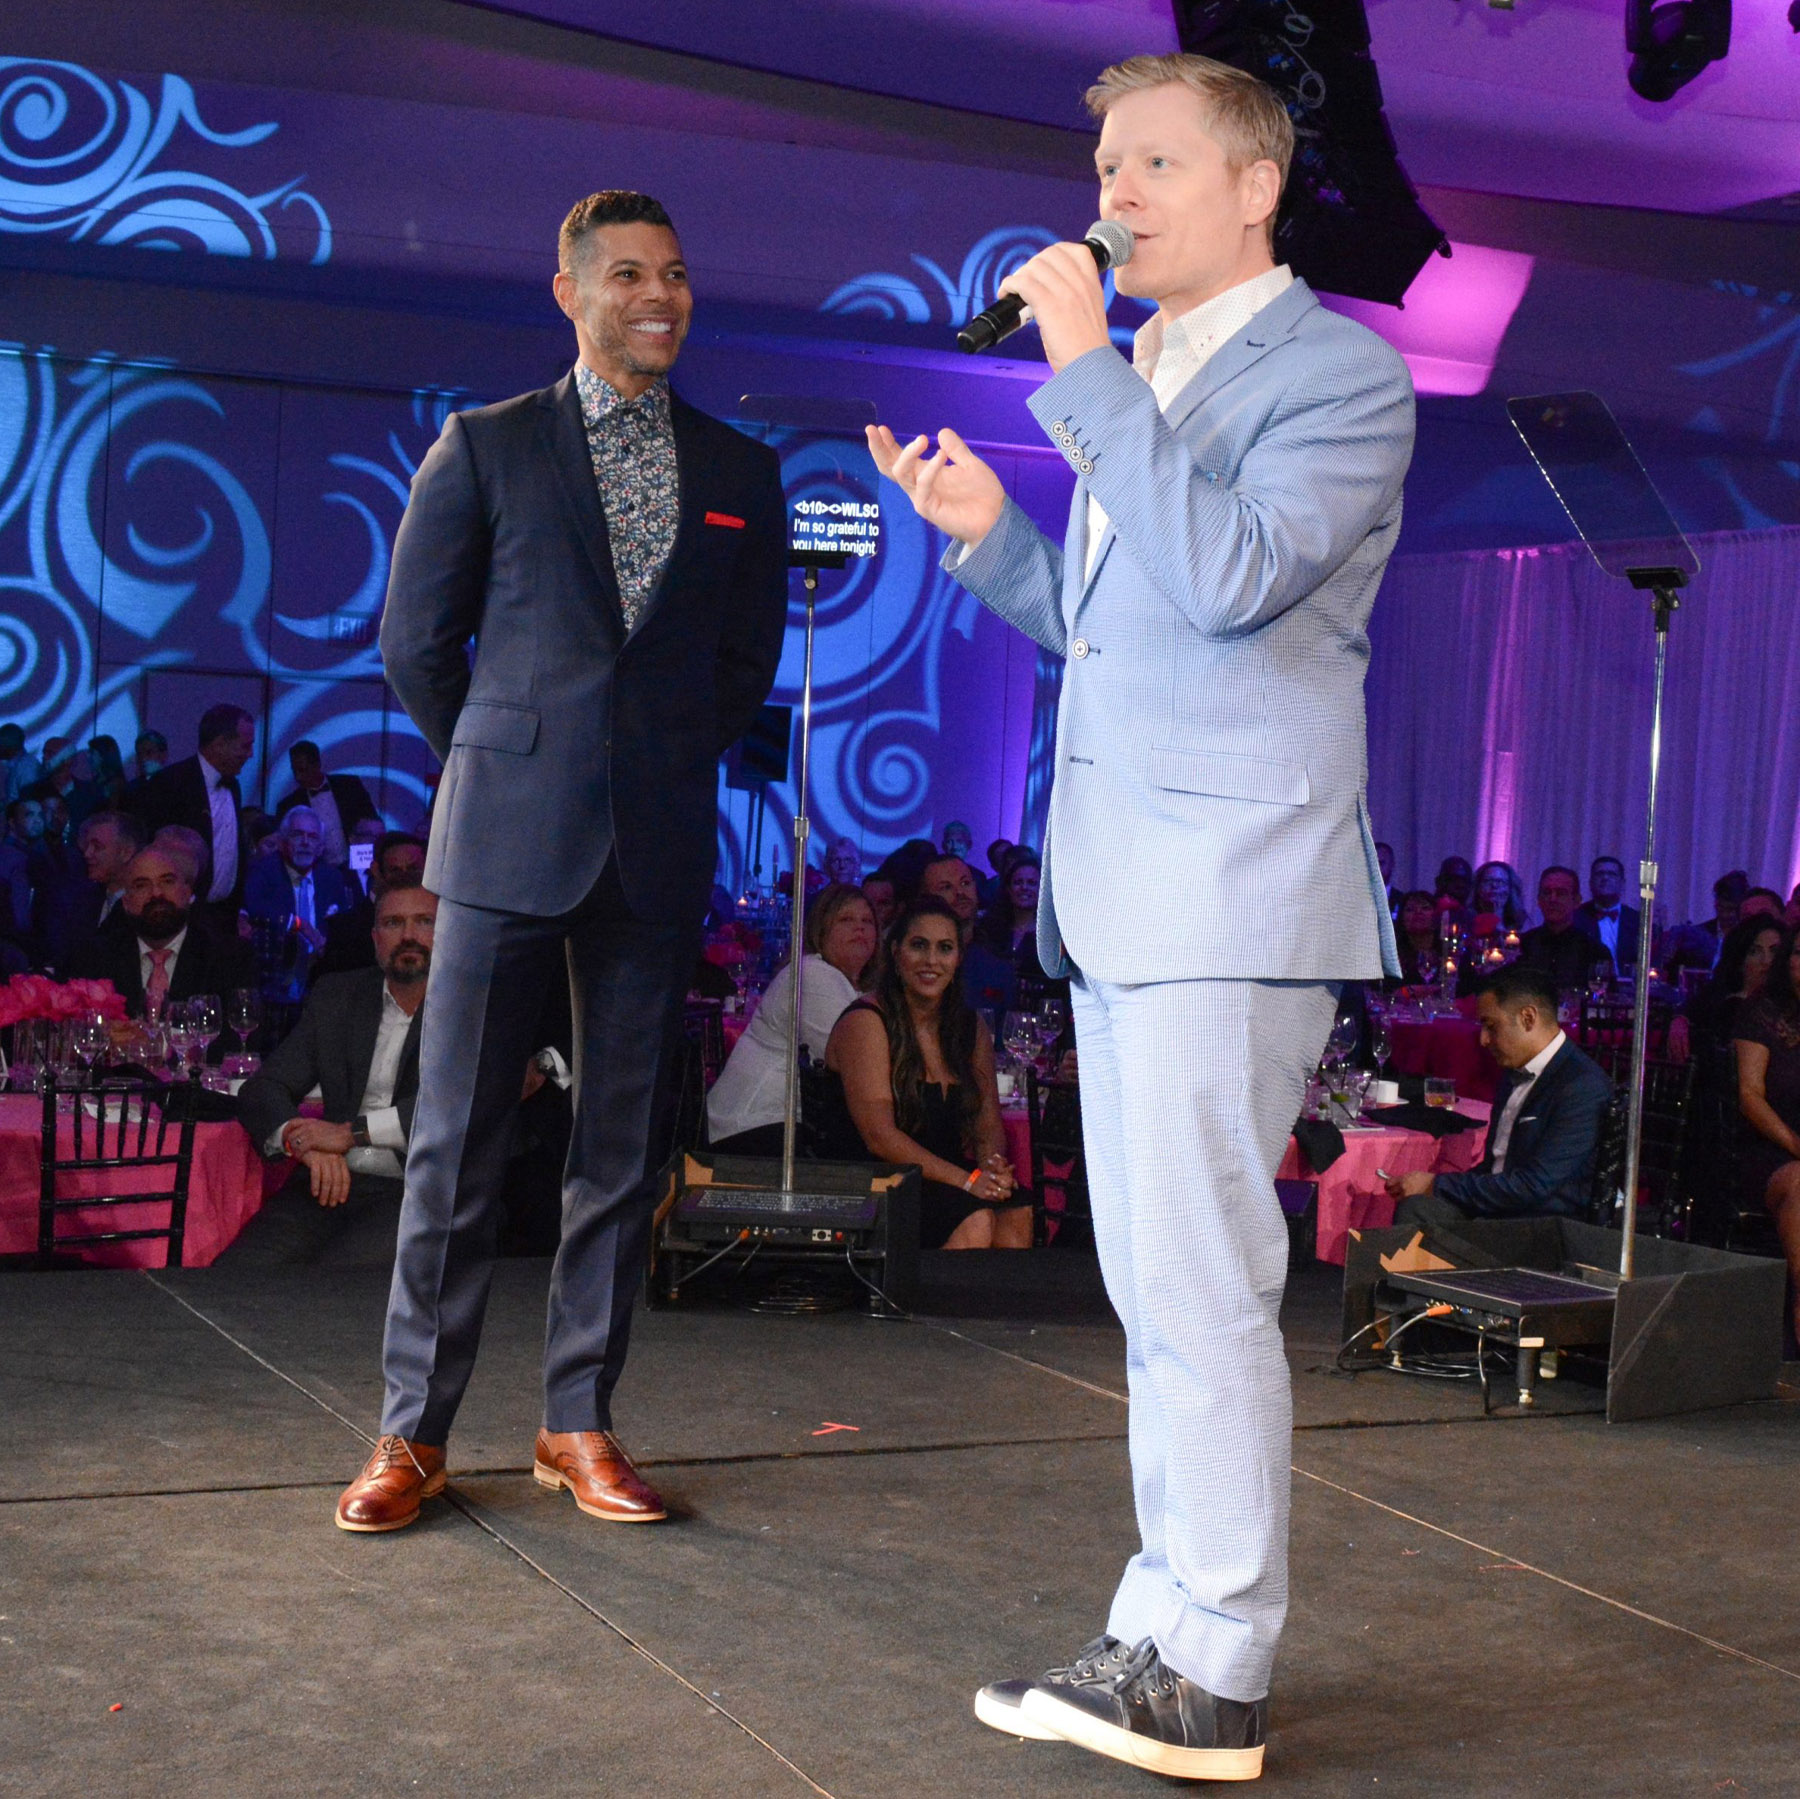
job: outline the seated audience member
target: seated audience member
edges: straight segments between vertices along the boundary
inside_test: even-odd
[[[979,908],[978,889],[973,869],[962,857],[945,855],[934,860],[920,871],[917,898],[939,900],[959,920],[964,949],[969,943]]]
[[[1032,1210],[1020,1201],[1001,1123],[991,1033],[964,997],[959,977],[962,939],[960,918],[939,900],[921,899],[904,909],[890,934],[874,992],[849,1006],[833,1031],[826,1052],[826,1065],[841,1077],[849,1115],[869,1155],[886,1162],[918,1165],[922,1176],[921,1245],[930,1249],[1029,1248]]]
[[[861,889],[873,912],[877,928],[878,938],[884,935],[893,922],[899,903],[894,881],[878,872],[866,878],[861,884]]]
[[[242,834],[247,855],[252,859],[280,854],[280,825],[273,814],[258,806],[246,806],[241,813]]]
[[[1511,865],[1503,861],[1491,861],[1482,865],[1475,873],[1472,905],[1475,932],[1488,935],[1522,930],[1528,921],[1520,878]]]
[[[941,840],[941,852],[944,857],[953,857],[967,862],[972,850],[973,838],[971,828],[961,820],[953,819],[945,826]]]
[[[779,968],[707,1097],[709,1139],[716,1150],[731,1154],[774,1155],[782,1154],[794,982],[793,964]],[[877,937],[873,911],[857,886],[835,883],[819,894],[808,909],[802,967],[801,1046],[808,1058],[821,1061],[833,1027],[856,996],[876,949]]]
[[[1444,859],[1437,873],[1434,886],[1434,900],[1448,899],[1460,911],[1467,911],[1474,891],[1474,876],[1468,859],[1453,855]]]
[[[1558,1024],[1556,987],[1543,971],[1517,963],[1490,976],[1480,996],[1481,1042],[1505,1072],[1496,1095],[1484,1156],[1475,1171],[1458,1174],[1411,1174],[1388,1181],[1386,1190],[1399,1202],[1393,1222],[1401,1227],[1449,1226],[1470,1217],[1583,1216],[1588,1211],[1602,1129],[1612,1100],[1612,1087],[1604,1072],[1568,1038]]]
[[[1783,914],[1783,922],[1788,930],[1800,930],[1800,884],[1797,884],[1791,893]]]
[[[124,928],[123,897],[127,867],[146,844],[142,824],[129,814],[98,812],[85,819],[77,834],[85,872],[78,882],[63,877],[37,894],[36,933],[51,969],[64,977],[75,954],[102,930]]]
[[[905,905],[918,896],[920,878],[924,869],[939,858],[940,854],[935,844],[926,839],[908,839],[888,855],[876,871],[876,877],[891,880],[898,902]]]
[[[1432,978],[1438,961],[1438,916],[1434,896],[1424,890],[1411,890],[1399,901],[1396,930],[1402,985]]]
[[[1669,981],[1676,981],[1684,968],[1695,968],[1710,971],[1716,964],[1724,938],[1739,921],[1742,904],[1751,887],[1747,873],[1741,869],[1727,872],[1713,883],[1714,917],[1709,920],[1684,923],[1673,928],[1662,948],[1662,972]]]
[[[1761,1201],[1773,1218],[1789,1268],[1794,1330],[1800,1333],[1800,939],[1789,933],[1779,945],[1762,994],[1740,1010],[1733,1028],[1738,1068],[1739,1107],[1748,1129],[1739,1133],[1738,1167],[1746,1198]]]
[[[89,741],[88,752],[90,773],[99,801],[98,810],[117,811],[122,808],[127,782],[120,747],[116,739],[109,734],[98,734]]]
[[[375,913],[371,967],[322,978],[305,1002],[297,1026],[241,1087],[237,1101],[240,1120],[266,1158],[294,1157],[302,1166],[275,1204],[314,1201],[333,1216],[328,1223],[290,1216],[284,1221],[314,1253],[353,1230],[361,1214],[378,1213],[390,1247],[403,1185],[404,1159],[417,1091],[420,1018],[431,957],[438,899],[420,886],[390,888]],[[322,1099],[323,1118],[301,1117],[299,1104],[316,1090]]]
[[[352,774],[326,774],[318,744],[302,739],[289,749],[289,765],[296,785],[277,803],[276,816],[278,823],[297,807],[309,806],[319,819],[323,840],[321,859],[337,869],[347,867],[350,833],[359,820],[380,818],[363,780]]]
[[[978,917],[971,947],[971,962],[977,953],[1006,974],[1002,992],[991,998],[985,994],[972,996],[983,1011],[993,1004],[1008,1010],[1016,1001],[1019,981],[1041,985],[1046,979],[1036,952],[1036,927],[1041,864],[1037,854],[1024,846],[1015,847],[1005,859],[999,897]]]
[[[54,799],[63,809],[62,829],[69,832],[92,812],[100,808],[102,801],[99,788],[91,777],[91,764],[88,752],[72,739],[59,737],[48,740],[44,747],[44,770],[40,781],[46,801]]]
[[[1622,903],[1626,876],[1622,859],[1606,854],[1595,858],[1590,867],[1590,899],[1577,910],[1576,924],[1602,943],[1621,975],[1636,968],[1641,938],[1641,911]]]
[[[0,724],[0,803],[9,805],[26,787],[35,783],[41,776],[41,762],[27,750],[23,729],[15,723]]]
[[[1762,886],[1754,886],[1747,890],[1739,909],[1739,921],[1753,917],[1764,917],[1779,921],[1784,918],[1785,908],[1780,895],[1773,889]]]
[[[368,817],[359,820],[349,828],[349,838],[351,865],[347,870],[352,882],[360,887],[365,897],[372,901],[376,896],[371,887],[371,879],[377,845],[390,833],[384,821],[378,817]],[[357,868],[359,848],[366,846],[369,852],[365,865]]]
[[[195,911],[193,882],[186,861],[153,844],[133,858],[126,869],[123,895],[124,927],[98,934],[71,957],[72,977],[109,979],[134,1017],[158,1017],[166,1003],[202,995],[228,996],[234,989],[254,985],[254,964],[247,944],[236,934]]]
[[[368,882],[369,899],[353,896],[352,905],[328,916],[324,925],[325,944],[311,971],[314,982],[326,975],[374,966],[373,928],[375,903],[391,888],[422,883],[427,846],[418,837],[402,832],[385,832],[375,841]]]
[[[825,859],[825,872],[831,885],[859,886],[861,879],[862,857],[860,848],[851,838],[840,836],[831,843]]]
[[[984,908],[993,904],[1003,888],[1007,858],[1017,846],[1004,839],[996,839],[986,848],[986,859],[990,872],[987,876],[978,874],[981,902]]]
[[[1725,937],[1717,965],[1709,979],[1670,1021],[1666,1045],[1667,1059],[1679,1064],[1696,1057],[1706,1069],[1714,1055],[1733,1042],[1735,1024],[1745,1005],[1762,993],[1785,931],[1781,920],[1755,916],[1744,919]]]
[[[146,781],[167,765],[169,752],[168,740],[162,732],[152,729],[146,729],[139,732],[134,742],[135,770],[130,781],[133,785]]]
[[[326,947],[325,926],[331,915],[353,909],[357,898],[344,871],[321,861],[325,836],[320,819],[309,806],[291,807],[280,825],[280,856],[253,858],[244,885],[244,910],[252,921],[277,926],[291,934],[290,952],[283,965],[290,973],[296,997],[304,988],[313,961]]]
[[[1542,871],[1537,898],[1544,923],[1522,933],[1518,965],[1545,973],[1557,992],[1584,989],[1602,965],[1609,978],[1614,972],[1611,958],[1598,940],[1576,924],[1576,915],[1580,902],[1579,876],[1572,868],[1554,864]]]
[[[49,867],[42,843],[45,827],[43,801],[34,797],[18,797],[6,807],[6,832],[0,840],[0,933],[23,945],[31,941],[35,889],[48,878]]]
[[[173,825],[164,827],[155,833],[149,846],[170,856],[186,871],[190,884],[197,890],[208,852],[206,843],[199,833],[185,826]]]

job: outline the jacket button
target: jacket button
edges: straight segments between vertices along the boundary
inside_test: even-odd
[[[1085,476],[1093,473],[1094,465],[1090,458],[1083,457],[1076,465],[1080,473]]]
[[[1071,652],[1076,659],[1085,659],[1089,653],[1090,647],[1086,639],[1076,638],[1071,646]]]

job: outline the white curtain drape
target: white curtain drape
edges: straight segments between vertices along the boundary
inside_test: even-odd
[[[1372,658],[1368,680],[1370,800],[1377,836],[1395,845],[1399,882],[1426,887],[1444,855],[1510,861],[1532,896],[1541,867],[1559,861],[1582,871],[1596,854],[1616,853],[1627,862],[1629,899],[1643,847],[1654,654],[1650,599],[1600,571],[1583,546],[1397,558],[1389,567],[1371,624]],[[1733,867],[1787,895],[1800,868],[1800,527],[1699,536],[1693,542],[1702,565],[1673,620],[1668,662],[1659,821],[1660,909],[1667,920],[1709,917],[1711,881]]]

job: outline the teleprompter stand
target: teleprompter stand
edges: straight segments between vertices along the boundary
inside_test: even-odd
[[[1563,1349],[1606,1356],[1607,1418],[1618,1421],[1773,1397],[1779,1371],[1786,1270],[1779,1263],[1664,1239],[1636,1240],[1637,1206],[1649,1021],[1650,942],[1658,880],[1657,834],[1664,689],[1671,618],[1698,562],[1605,403],[1594,393],[1580,392],[1511,399],[1508,415],[1599,567],[1650,597],[1654,647],[1645,844],[1639,867],[1641,926],[1636,966],[1626,1150],[1621,1191],[1597,1196],[1596,1213],[1616,1213],[1618,1230],[1568,1219],[1474,1219],[1422,1235],[1402,1230],[1353,1232],[1346,1261],[1344,1327],[1346,1349],[1387,1322],[1387,1344],[1419,1324],[1473,1337],[1486,1405],[1485,1349],[1491,1344],[1512,1351],[1520,1405],[1532,1406],[1543,1352]],[[1401,1367],[1397,1347],[1386,1351],[1390,1366]]]

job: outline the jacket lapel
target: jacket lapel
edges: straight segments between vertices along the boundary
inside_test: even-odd
[[[360,1110],[362,1097],[367,1086],[383,1012],[385,979],[377,969],[371,979],[360,988],[357,1005],[348,1010],[346,1038],[344,1048],[348,1086],[347,1104],[352,1115]]]
[[[641,632],[669,591],[678,591],[701,548],[704,512],[699,489],[701,454],[700,415],[670,390],[671,418],[676,447],[678,482],[678,522],[676,536],[664,571],[639,613],[636,631]]]
[[[589,448],[573,371],[541,396],[540,427],[552,457],[561,489],[597,578],[607,617],[620,636],[623,632],[623,616],[607,526]]]

